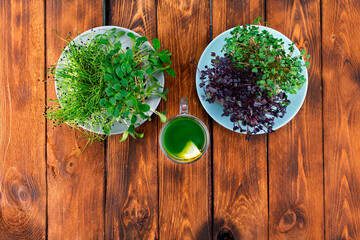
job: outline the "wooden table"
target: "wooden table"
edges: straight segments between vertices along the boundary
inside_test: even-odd
[[[0,6],[0,239],[159,239],[164,240],[197,239],[360,239],[360,43],[360,5],[358,0],[182,0],[124,0],[120,1],[84,0],[1,0]],[[160,110],[168,109],[168,117],[178,114],[178,103],[181,96],[188,96],[190,100],[190,113],[202,119],[210,129],[212,143],[206,155],[198,162],[188,165],[175,164],[166,158],[159,148],[157,138],[162,123],[154,118],[139,128],[146,133],[143,139],[119,143],[120,136],[112,136],[103,143],[94,144],[78,157],[79,149],[85,142],[73,131],[65,127],[54,129],[49,121],[44,120],[45,99],[56,98],[53,82],[42,82],[46,68],[57,61],[64,43],[58,39],[52,30],[57,30],[60,36],[77,33],[102,24],[126,27],[152,38],[157,36],[164,47],[171,50],[177,77],[166,77],[166,86],[169,90],[168,102],[161,101]],[[312,55],[309,73],[309,87],[304,105],[295,118],[288,124],[272,134],[252,137],[248,142],[243,135],[229,131],[210,119],[202,107],[195,92],[196,67],[191,61],[197,62],[202,52],[213,37],[236,25],[250,23],[258,16],[263,16],[273,28],[287,35],[299,47],[304,48]]]

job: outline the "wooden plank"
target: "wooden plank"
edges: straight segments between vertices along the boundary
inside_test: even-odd
[[[288,0],[284,1],[274,0],[267,0],[267,20],[273,28],[285,34],[301,48],[305,48],[311,56],[311,63],[309,71],[309,86],[305,102],[300,111],[291,122],[274,133],[269,135],[268,145],[269,149],[269,239],[320,239],[324,238],[323,191],[322,111],[321,68],[320,4],[319,0],[302,1]]]
[[[121,136],[112,136],[108,139],[107,162],[106,168],[107,176],[106,215],[105,229],[107,239],[158,239],[158,193],[157,170],[157,118],[153,116],[152,121],[144,123],[138,130],[145,133],[144,138],[135,140],[130,137],[126,142],[119,143]],[[107,24],[120,26],[131,29],[142,35],[145,35],[152,39],[156,36],[156,24],[155,1],[141,0],[143,1],[112,1],[109,7],[110,12]]]
[[[76,133],[65,125],[61,128],[58,127],[54,129],[48,124],[47,154],[48,198],[48,235],[49,239],[99,239],[104,238],[104,148],[103,143],[95,143],[87,148],[83,154],[78,156],[81,147],[86,143],[78,138],[82,135]],[[52,0],[46,2],[46,25],[47,65],[56,63],[61,53],[60,47],[65,47],[64,42],[59,39],[52,30],[57,30],[58,34],[64,38],[70,31],[73,36],[90,28],[98,26],[102,24],[102,0],[82,0],[74,1],[68,0],[60,1]],[[54,87],[54,82],[47,83],[47,98],[56,98]]]
[[[164,48],[169,48],[172,54],[173,67],[177,74],[176,78],[167,76],[165,86],[169,90],[167,104],[162,103],[161,112],[167,108],[169,117],[179,114],[179,101],[182,96],[187,96],[189,100],[189,110],[190,114],[197,116],[209,126],[208,116],[202,108],[195,90],[195,81],[196,67],[189,62],[193,59],[198,60],[202,52],[209,41],[209,18],[210,14],[209,1],[183,1],[163,0],[158,2],[157,9],[157,22],[158,36]],[[210,179],[211,161],[211,147],[208,151],[198,162],[190,164],[177,164],[166,158],[159,148],[159,233],[160,239],[211,239],[211,183]]]
[[[43,120],[44,102],[39,100],[45,98],[45,84],[36,80],[43,77],[45,70],[44,43],[44,1],[0,1],[0,29],[1,33],[0,56],[0,179],[0,239],[44,239],[46,234],[46,189],[45,146],[45,125]]]
[[[322,2],[323,30],[322,38],[323,42],[322,52],[324,91],[324,153],[325,175],[325,239],[360,239],[360,163],[359,159],[360,153],[359,139],[360,135],[360,108],[359,104],[360,96],[360,47],[357,40],[360,36],[359,26],[360,18],[360,8],[359,1],[354,0],[344,1],[332,1],[326,0]]]
[[[266,135],[256,136],[251,137],[249,141],[246,140],[244,135],[227,130],[220,125],[214,122],[213,128],[214,154],[213,152],[214,163],[213,167],[214,175],[214,238],[222,239],[231,235],[236,239],[267,239],[267,226],[268,216],[267,193],[267,140]],[[244,1],[226,0],[213,0],[213,22],[214,38],[224,31],[237,25],[250,24],[257,16],[264,16],[264,1],[260,0],[248,0]]]

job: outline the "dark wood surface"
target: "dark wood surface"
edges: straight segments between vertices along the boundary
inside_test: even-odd
[[[360,46],[358,42],[360,35],[360,3],[356,0],[178,0],[90,0],[34,0],[30,1],[4,0],[0,2],[0,135],[0,239],[155,239],[168,240],[191,239],[305,239],[360,239],[360,109]],[[167,109],[169,118],[177,114],[180,97],[187,96],[190,101],[190,113],[200,118],[209,128],[212,142],[206,155],[194,164],[182,165],[173,163],[164,156],[159,147],[157,137],[162,124],[155,116],[139,128],[145,132],[145,137],[136,141],[131,139],[119,144],[119,136],[112,136],[102,143],[94,143],[79,157],[80,148],[85,144],[78,133],[65,126],[55,128],[41,116],[45,109],[46,99],[56,97],[53,81],[43,82],[45,69],[57,61],[65,44],[55,36],[54,29],[63,37],[70,32],[74,36],[88,29],[106,24],[126,27],[151,38],[158,37],[162,45],[173,53],[172,62],[178,77],[166,77],[165,87],[169,89],[168,102],[162,101],[159,107],[162,111]],[[251,137],[250,141],[245,141],[245,136],[225,129],[210,118],[199,103],[195,88],[196,66],[189,62],[197,62],[208,43],[222,32],[237,25],[250,23],[258,16],[264,17],[273,28],[285,34],[300,48],[304,48],[310,53],[309,86],[305,103],[292,121],[272,134]]]

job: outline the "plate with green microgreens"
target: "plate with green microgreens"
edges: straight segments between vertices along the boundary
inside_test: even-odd
[[[199,98],[204,108],[213,119],[221,125],[230,130],[246,134],[247,138],[257,134],[270,133],[288,123],[299,111],[305,99],[308,86],[308,71],[310,55],[306,54],[305,50],[300,51],[291,40],[281,33],[269,27],[260,25],[244,25],[235,27],[224,32],[215,38],[205,49],[199,61],[196,77],[196,85]],[[258,24],[261,18],[257,18],[254,23]]]
[[[164,90],[164,73],[176,77],[175,73],[171,68],[171,53],[167,50],[162,49],[158,39],[154,38],[151,45],[148,38],[126,28],[111,26],[104,26],[88,30],[73,39],[69,37],[63,40],[68,44],[63,51],[56,66],[52,67],[49,72],[55,77],[55,88],[58,99],[52,99],[56,103],[48,107],[46,115],[56,126],[65,123],[84,132],[89,141],[102,140],[107,136],[115,134],[123,134],[121,141],[125,140],[129,136],[140,139],[145,133],[136,132],[136,128],[146,121],[151,119],[153,113],[159,116],[161,121],[166,122],[166,114],[155,111],[161,99],[166,100],[167,90]]]

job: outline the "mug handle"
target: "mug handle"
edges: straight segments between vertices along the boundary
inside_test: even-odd
[[[188,102],[188,98],[186,97],[181,97],[180,104],[180,114],[188,114],[189,105]]]

